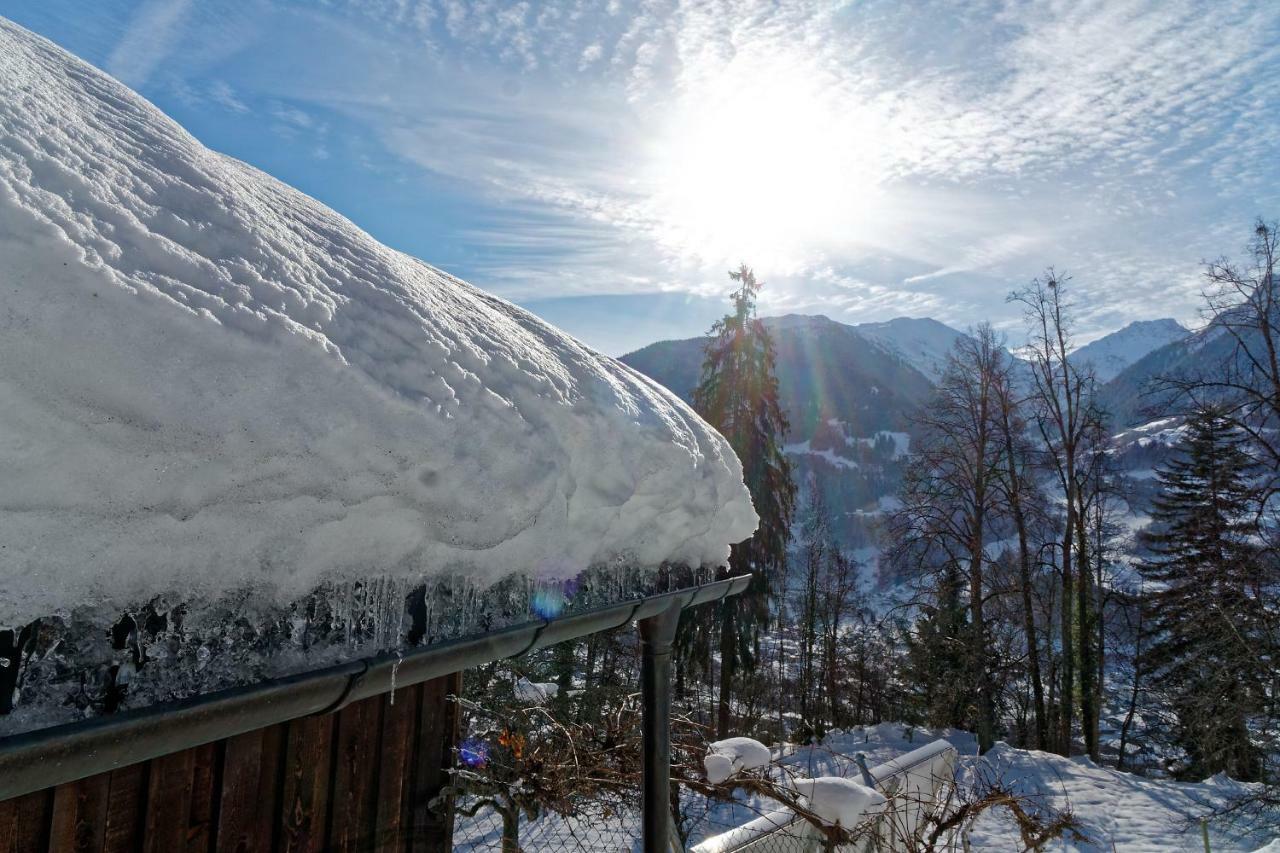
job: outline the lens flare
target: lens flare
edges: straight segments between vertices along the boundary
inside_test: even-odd
[[[579,590],[581,583],[579,577],[566,580],[535,580],[530,599],[530,609],[540,618],[549,620],[557,617],[563,613],[571,599]]]
[[[469,767],[479,768],[485,766],[489,757],[489,745],[486,741],[476,738],[467,738],[458,745],[458,757],[463,764]]]

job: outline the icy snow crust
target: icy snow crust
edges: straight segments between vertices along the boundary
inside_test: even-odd
[[[284,601],[332,578],[463,571],[486,583],[518,570],[546,577],[571,577],[585,567],[623,560],[637,566],[719,564],[756,523],[737,459],[721,437],[669,392],[527,313],[377,241],[325,206],[240,162],[208,150],[139,95],[41,38],[0,18],[0,625],[10,625],[66,607],[128,601],[163,592],[206,594],[251,587]]]

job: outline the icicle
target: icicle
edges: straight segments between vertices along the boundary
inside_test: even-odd
[[[396,685],[398,670],[403,660],[403,656],[401,650],[397,647],[396,654],[396,661],[393,665],[390,677],[390,696],[389,701],[390,705],[394,706],[395,702]]]

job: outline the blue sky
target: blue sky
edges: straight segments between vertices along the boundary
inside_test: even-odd
[[[1196,318],[1200,260],[1241,249],[1255,216],[1280,217],[1280,2],[1145,0],[930,3],[763,0],[513,3],[436,0],[199,0],[0,0],[0,13],[68,48],[141,92],[210,147],[244,159],[327,203],[385,242],[523,305],[607,352],[618,355],[655,339],[701,334],[721,309],[729,268],[745,260],[766,280],[764,313],[812,312],[854,322],[928,315],[960,328],[988,317],[1016,337],[1022,321],[1004,296],[1051,263],[1074,275],[1081,342],[1141,317]]]

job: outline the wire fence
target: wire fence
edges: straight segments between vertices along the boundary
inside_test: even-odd
[[[589,806],[572,815],[546,814],[530,821],[527,816],[515,816],[515,823],[490,809],[481,811],[472,817],[460,816],[455,821],[453,847],[454,851],[490,851],[534,853],[628,853],[639,848],[642,832],[639,812],[619,814]]]
[[[793,786],[764,776],[740,778],[745,796],[739,800],[709,797],[704,785],[687,781],[678,788],[679,808],[674,812],[670,850],[697,853],[869,853],[879,851],[955,850],[955,833],[935,833],[934,843],[920,844],[921,831],[931,829],[952,803],[953,767],[955,752],[947,743],[938,741],[872,770],[874,786],[886,796],[882,808],[866,813],[870,816],[845,831],[827,824],[794,794]],[[539,814],[523,813],[486,798],[470,797],[458,801],[454,832],[454,850],[538,853],[544,851],[629,851],[641,849],[641,821],[638,809],[588,801],[575,803],[571,809]]]

